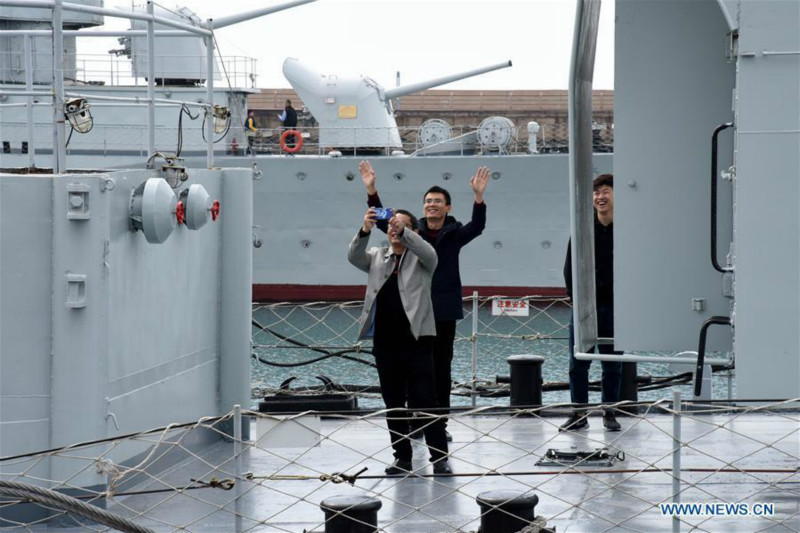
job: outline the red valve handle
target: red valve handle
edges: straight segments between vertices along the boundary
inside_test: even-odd
[[[178,201],[176,208],[176,215],[177,223],[180,225],[185,223],[185,205],[183,201]]]

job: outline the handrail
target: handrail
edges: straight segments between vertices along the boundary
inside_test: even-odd
[[[724,268],[719,265],[717,258],[717,208],[718,152],[718,137],[720,132],[726,129],[733,127],[734,123],[728,122],[720,125],[715,129],[712,135],[711,160],[711,259],[713,267],[719,272],[724,273],[734,270],[728,267]]]
[[[612,354],[590,353],[575,353],[575,358],[579,360],[600,361],[647,363],[669,363],[694,364],[698,363],[698,357],[662,356],[641,355],[633,354]],[[732,363],[732,359],[720,358],[709,358],[704,360],[704,364],[709,364],[717,366],[728,366]]]
[[[705,362],[705,355],[707,331],[711,325],[732,325],[732,321],[729,317],[719,316],[712,316],[704,321],[701,327],[699,341],[697,363],[695,377],[694,396],[700,396],[703,373],[703,369]]]

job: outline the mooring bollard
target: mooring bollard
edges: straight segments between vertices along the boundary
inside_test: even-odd
[[[514,355],[508,357],[507,361],[510,366],[510,376],[511,386],[510,407],[523,406],[542,406],[542,366],[545,360],[543,356],[528,354]]]
[[[334,496],[324,500],[319,504],[325,515],[325,533],[373,533],[377,532],[378,512],[383,503],[377,498],[366,496]]]
[[[497,490],[480,493],[476,499],[481,512],[479,533],[515,533],[530,525],[534,519],[534,509],[538,501],[538,496],[534,494],[528,494],[513,490]]]

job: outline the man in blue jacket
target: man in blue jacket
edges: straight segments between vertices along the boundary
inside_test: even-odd
[[[420,219],[420,235],[433,246],[437,253],[438,263],[433,276],[432,297],[436,322],[436,335],[433,348],[437,404],[447,414],[450,406],[450,394],[452,386],[451,367],[457,320],[463,319],[462,286],[460,277],[459,256],[461,248],[481,234],[486,225],[486,207],[483,197],[490,175],[489,167],[481,166],[469,182],[475,196],[471,221],[464,225],[449,214],[452,208],[449,191],[437,186],[432,187],[425,193],[423,202],[424,218]],[[358,166],[368,194],[368,206],[373,207],[382,207],[375,184],[376,180],[375,172],[369,162],[363,160]],[[386,224],[380,224],[379,229],[386,231]],[[448,432],[447,440],[453,440]]]

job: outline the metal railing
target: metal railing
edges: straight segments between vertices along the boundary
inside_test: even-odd
[[[114,10],[56,0],[0,0],[0,6],[47,9],[51,12],[49,28],[41,30],[12,26],[3,30],[3,37],[23,40],[24,56],[11,61],[6,56],[0,64],[11,65],[3,73],[6,82],[23,85],[27,116],[25,120],[34,129],[34,98],[44,99],[52,108],[50,149],[52,153],[53,173],[64,173],[68,168],[66,147],[69,141],[66,125],[68,114],[73,127],[70,132],[76,131],[74,121],[79,112],[86,121],[85,133],[91,130],[84,100],[79,109],[72,109],[72,104],[66,101],[65,86],[80,76],[88,76],[97,72],[96,66],[74,56],[64,56],[65,37],[135,37],[146,38],[147,46],[141,73],[137,71],[135,77],[146,77],[147,96],[119,97],[115,100],[136,104],[146,101],[147,155],[156,154],[155,137],[156,78],[157,67],[155,37],[160,36],[191,36],[205,39],[205,56],[195,61],[196,76],[189,74],[197,84],[204,82],[205,93],[202,104],[207,115],[211,116],[214,110],[214,82],[217,77],[216,72],[214,27],[220,28],[307,3],[316,0],[293,0],[289,2],[216,19],[208,19],[197,24],[190,24],[156,15],[154,2],[147,1],[144,12]],[[75,12],[141,21],[145,22],[146,30],[104,31],[86,31],[64,30],[64,12]],[[50,40],[52,55],[46,55],[49,75],[43,76],[44,82],[34,79],[34,41],[43,37]],[[235,59],[231,62],[222,60],[227,85],[230,76],[246,76],[252,87],[255,83],[254,69],[248,73],[249,67],[254,65],[251,61]],[[205,124],[206,163],[209,168],[214,167],[214,126],[209,119]],[[114,63],[99,69],[110,83],[119,82],[127,76],[127,71],[115,70]],[[35,166],[36,143],[34,134],[30,128],[24,140],[30,167]],[[12,139],[2,139],[4,152],[10,152]],[[172,28],[166,32],[156,30],[156,24]],[[176,97],[176,105],[196,105],[198,101],[181,103]],[[7,96],[16,92],[2,89],[0,96]],[[127,48],[116,52],[122,55],[128,54]],[[161,57],[166,60],[173,62],[171,57]],[[25,68],[18,64],[24,62]]]
[[[426,147],[420,140],[421,127],[376,128],[321,128],[317,126],[299,126],[293,129],[303,135],[303,146],[298,153],[309,155],[324,155],[334,148],[344,155],[356,155],[374,153],[388,155],[398,149],[408,155],[423,151]],[[527,128],[522,126],[515,127],[511,136],[511,143],[501,148],[494,146],[485,146],[475,139],[448,143],[449,150],[433,152],[448,155],[471,155],[476,153],[491,154],[519,154],[532,153],[532,146],[541,154],[568,152],[568,129],[566,124],[543,124],[536,136],[536,143],[532,145]],[[256,133],[254,141],[255,154],[281,154],[280,137],[284,130],[280,128],[263,128]],[[613,128],[611,124],[597,124],[594,149],[598,153],[613,152]],[[478,131],[478,124],[467,126],[452,126],[452,140]],[[332,136],[342,142],[342,146],[328,146],[321,144],[320,139],[322,135]],[[236,140],[244,138],[235,128],[232,132]],[[399,134],[400,146],[393,141],[396,130]],[[364,142],[363,138],[370,138],[369,144]]]
[[[66,155],[87,151],[106,155],[139,153],[147,155],[148,143],[146,117],[142,114],[141,124],[113,124],[114,111],[126,107],[147,108],[145,102],[101,102],[96,100],[91,102],[94,127],[89,133],[70,137]],[[178,128],[180,102],[168,103],[159,101],[154,106],[159,109],[158,120],[162,123],[168,115],[174,118],[174,125],[156,125],[154,129],[154,142],[158,150],[174,151],[181,131],[183,151],[198,153],[207,149],[202,112],[199,120],[190,120],[184,117],[182,129]],[[387,128],[373,129],[376,145],[366,148],[339,148],[344,156],[387,154],[399,149],[409,155],[423,148],[418,139],[419,128],[400,128],[401,148],[377,141],[391,137]],[[10,119],[12,110],[4,113],[1,141],[7,144],[8,153],[23,153],[23,144],[27,145],[29,136],[28,123],[21,119]],[[232,124],[225,135],[214,134],[214,153],[243,156],[246,152],[247,142],[242,125]],[[562,153],[567,149],[565,127],[553,126],[540,129],[538,144],[540,154]],[[253,148],[256,155],[277,155],[283,153],[279,141],[282,129],[261,129],[255,136]],[[42,102],[34,104],[36,120],[32,126],[36,147],[49,152],[52,145],[52,125],[47,123],[39,108],[50,104]],[[298,131],[304,136],[303,147],[298,153],[302,155],[323,155],[329,153],[330,148],[319,145],[319,127],[297,127]],[[464,144],[447,155],[498,154],[498,150],[485,150],[480,145]],[[528,154],[528,138],[522,137],[524,128],[517,128],[517,138],[507,151],[508,154]],[[605,142],[598,146],[598,151],[610,151],[614,146]],[[25,103],[12,104],[14,108],[25,107]],[[470,128],[453,128],[460,132],[470,131]],[[25,115],[23,110],[18,112],[20,116]]]
[[[99,85],[110,87],[147,87],[146,72],[136,73],[131,59],[124,55],[106,54],[64,54],[66,86]],[[255,88],[257,79],[257,59],[244,56],[219,56],[215,58],[214,81],[224,86],[244,88]],[[157,63],[169,62],[169,78],[175,80],[184,79],[204,82],[207,75],[205,71],[205,56],[193,55],[157,54],[155,58]],[[10,80],[20,76],[24,83],[24,69],[12,67],[9,59],[17,54],[0,50],[0,79]],[[32,56],[33,80],[50,78],[52,72],[48,69],[36,68],[35,65],[47,65],[51,55],[33,52]]]

